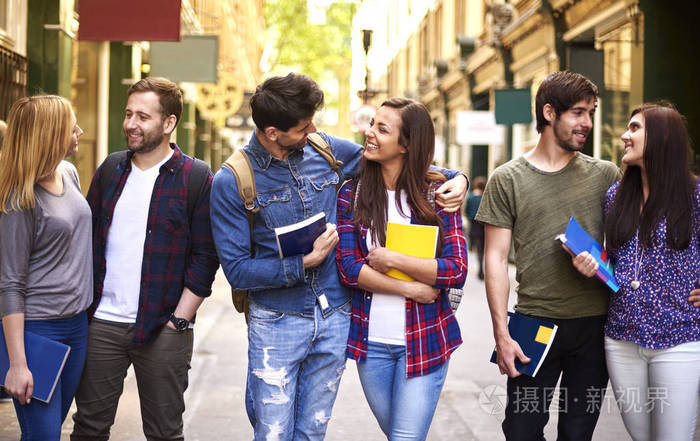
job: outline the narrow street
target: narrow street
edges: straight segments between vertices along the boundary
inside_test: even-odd
[[[220,270],[214,286],[214,295],[203,304],[197,317],[195,347],[189,386],[186,396],[185,439],[189,441],[250,440],[253,435],[243,405],[247,356],[246,327],[242,315],[235,313],[230,300],[230,288]],[[463,299],[457,314],[465,343],[453,355],[448,376],[429,435],[428,441],[466,440],[495,441],[504,439],[500,429],[505,401],[505,377],[500,375],[496,366],[487,362],[494,347],[483,282],[476,278],[476,265],[471,265]],[[345,441],[351,439],[371,441],[384,439],[364,399],[354,362],[348,362],[326,437],[327,441]],[[142,433],[136,385],[131,370],[128,375],[111,437],[112,441],[140,441],[145,439]],[[593,440],[598,441],[626,441],[630,439],[626,433],[614,401],[609,392]],[[19,440],[19,430],[11,403],[0,403],[0,441]],[[547,439],[556,439],[556,414],[553,414],[546,432]],[[69,417],[63,427],[62,441],[68,441],[73,421]],[[470,255],[470,262],[474,262],[474,256]]]

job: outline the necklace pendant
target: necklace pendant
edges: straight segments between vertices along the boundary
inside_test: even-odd
[[[630,285],[633,290],[637,290],[640,286],[640,281],[637,280],[633,280]]]

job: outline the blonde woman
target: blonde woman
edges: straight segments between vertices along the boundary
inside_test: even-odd
[[[21,98],[10,109],[7,132],[0,153],[0,287],[0,315],[11,365],[4,380],[6,389],[13,399],[23,441],[38,440],[46,441],[59,440],[62,425],[71,404],[83,368],[87,338],[87,319],[85,311],[90,304],[92,288],[91,239],[91,211],[81,192],[75,167],[62,159],[75,153],[82,132],[69,102],[61,97],[49,95]],[[26,361],[24,343],[25,329],[71,346],[71,350],[51,401],[47,404],[32,399],[33,377]]]

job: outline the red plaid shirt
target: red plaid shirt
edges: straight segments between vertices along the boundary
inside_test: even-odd
[[[443,222],[443,240],[441,257],[437,258],[438,266],[436,281],[434,288],[441,289],[437,302],[430,304],[421,304],[406,298],[406,374],[407,378],[425,375],[436,370],[447,361],[450,355],[462,342],[459,327],[450,305],[446,289],[463,287],[467,272],[467,250],[465,237],[463,232],[460,213],[448,213],[438,207],[437,213]],[[367,264],[366,257],[368,253],[366,238],[368,227],[363,225],[359,232],[354,228],[352,213],[347,211],[353,200],[355,180],[344,184],[338,195],[338,223],[339,241],[337,249],[336,258],[342,283],[352,289],[352,309],[351,324],[346,353],[347,357],[364,363],[367,354],[369,322],[372,297],[372,293],[358,287],[358,277],[362,266]],[[411,223],[417,222],[412,214]]]
[[[187,199],[188,185],[193,159],[183,154],[176,144],[172,143],[173,155],[160,169],[160,173],[154,185],[147,223],[147,234],[144,246],[140,296],[133,341],[137,345],[145,345],[154,339],[177,306],[185,286],[198,296],[207,298],[211,293],[211,287],[219,264],[212,236],[209,214],[209,203],[212,178],[210,174],[200,196],[198,197],[190,225],[187,209]],[[100,302],[106,270],[105,254],[107,238],[115,207],[132,167],[131,160],[134,152],[128,152],[109,179],[103,195],[100,191],[101,166],[95,173],[87,197],[93,216],[93,244],[94,300],[88,311],[91,316]]]

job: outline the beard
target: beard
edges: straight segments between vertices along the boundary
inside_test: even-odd
[[[154,150],[159,146],[163,139],[163,137],[158,137],[158,134],[155,133],[143,132],[142,137],[143,138],[140,144],[132,146],[129,142],[128,132],[125,132],[127,146],[129,150],[135,153],[143,154],[148,153]]]
[[[306,135],[303,139],[298,142],[294,144],[286,145],[282,144],[278,141],[275,141],[275,142],[281,150],[288,151],[293,151],[303,149],[304,147],[307,143],[307,139]]]
[[[583,150],[585,146],[585,141],[579,145],[577,141],[575,140],[573,131],[567,134],[566,129],[564,129],[559,121],[555,121],[553,124],[553,130],[556,142],[560,147],[569,152],[578,152]],[[587,141],[587,135],[586,138]]]

